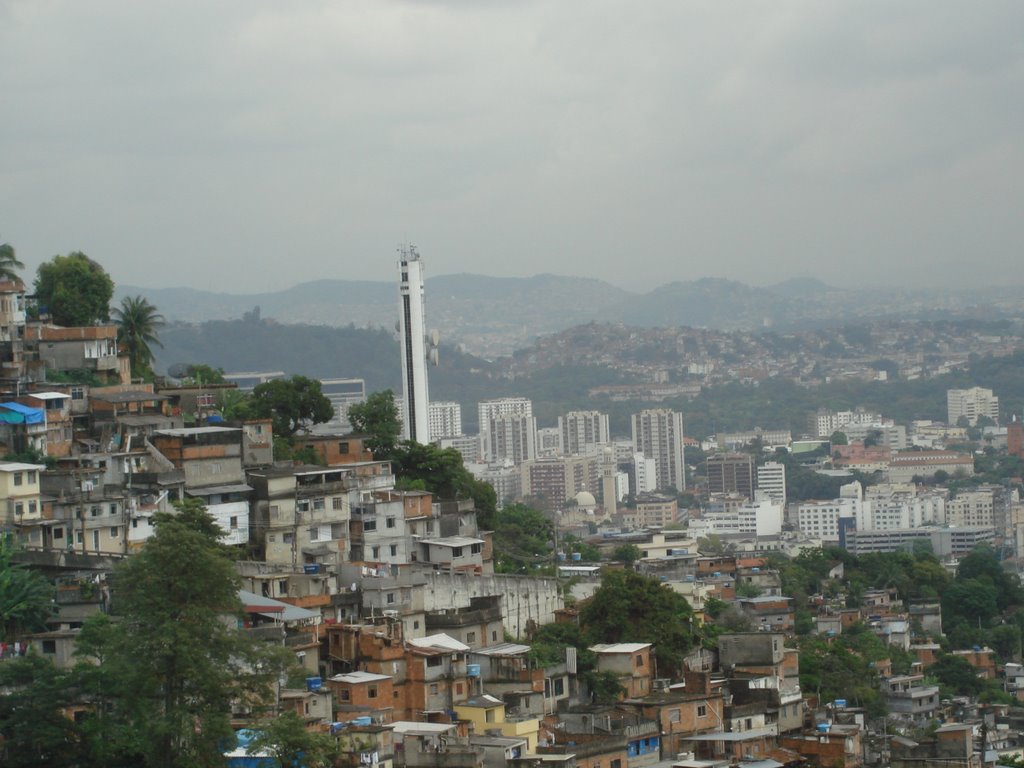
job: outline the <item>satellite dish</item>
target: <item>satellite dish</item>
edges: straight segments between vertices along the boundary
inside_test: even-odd
[[[186,377],[191,366],[186,363],[175,363],[168,368],[167,373],[171,378],[180,379]]]

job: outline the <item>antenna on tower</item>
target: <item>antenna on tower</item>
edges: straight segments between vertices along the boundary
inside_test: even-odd
[[[426,353],[426,359],[436,368],[439,364],[440,331],[436,329],[432,329],[426,339],[427,352]]]

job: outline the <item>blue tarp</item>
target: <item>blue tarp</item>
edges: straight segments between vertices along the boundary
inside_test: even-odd
[[[5,403],[0,403],[0,407],[23,417],[23,422],[27,424],[45,424],[45,413],[42,409],[34,408],[14,402],[7,402]]]

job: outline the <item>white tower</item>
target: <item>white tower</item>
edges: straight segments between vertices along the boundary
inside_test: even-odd
[[[429,403],[424,315],[424,284],[421,258],[413,245],[399,248],[400,259],[399,264],[400,276],[399,335],[402,358],[401,365],[403,388],[403,438],[424,444],[430,442],[429,417]]]

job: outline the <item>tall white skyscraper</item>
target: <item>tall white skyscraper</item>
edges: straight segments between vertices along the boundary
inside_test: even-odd
[[[686,489],[683,441],[683,423],[682,414],[668,409],[649,409],[632,416],[632,435],[635,449],[655,461],[657,489],[673,488],[680,490]]]
[[[401,368],[403,387],[403,438],[424,444],[430,442],[429,415],[429,404],[424,313],[424,283],[421,258],[415,248],[410,245],[399,249],[400,286],[399,291],[399,331],[401,354]]]

